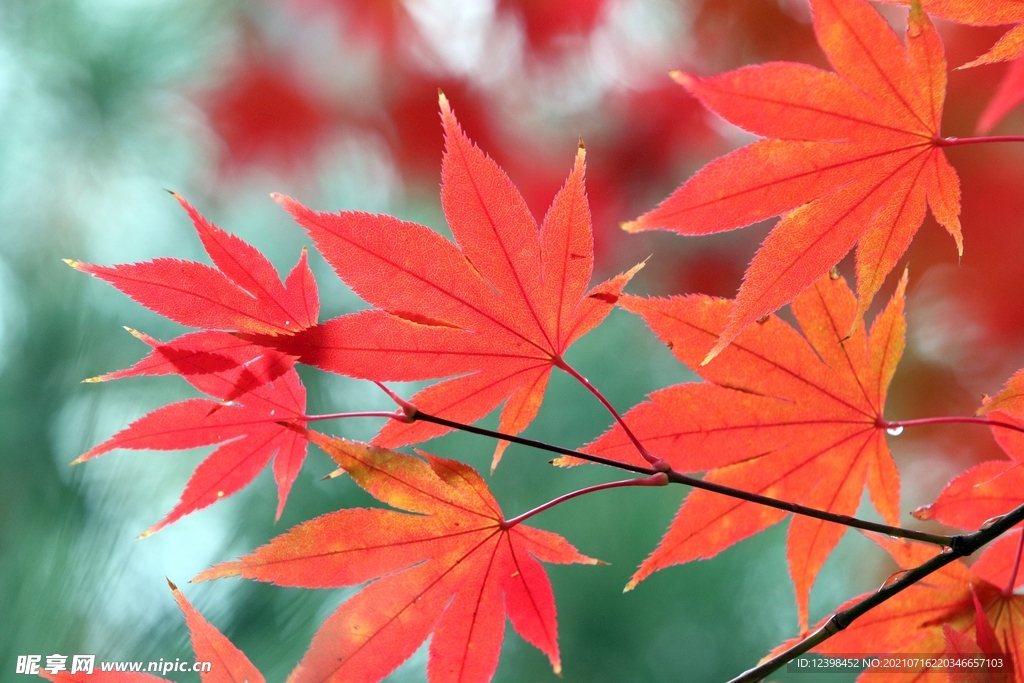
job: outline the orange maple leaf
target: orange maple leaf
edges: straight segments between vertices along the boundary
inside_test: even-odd
[[[410,400],[423,411],[461,422],[473,422],[505,401],[500,420],[500,431],[517,435],[537,415],[552,367],[566,368],[562,353],[576,340],[602,321],[637,268],[586,291],[593,270],[593,240],[584,183],[584,152],[581,146],[573,170],[539,228],[518,191],[501,169],[465,136],[443,95],[440,102],[447,144],[442,167],[442,205],[457,245],[428,228],[387,216],[348,211],[337,214],[315,212],[284,196],[276,198],[310,234],[327,261],[355,292],[378,308],[335,319],[286,339],[282,336],[261,340],[322,369],[376,381],[409,381],[461,375],[424,389]],[[449,428],[426,422],[402,423],[392,420],[373,441],[376,446],[393,447],[420,442],[446,432]],[[507,442],[499,442],[494,461],[496,465]]]
[[[930,655],[938,659],[949,650],[947,634],[951,631],[964,635],[985,653],[1008,653],[1017,672],[1024,651],[1024,596],[1008,594],[979,577],[962,560],[949,564],[909,587],[857,619],[844,629],[813,649],[816,653],[835,655],[879,654],[902,655]],[[918,670],[886,673],[868,670],[858,679],[858,683],[904,683],[910,681],[950,681],[980,680],[957,678],[955,670],[922,668]],[[887,539],[869,535],[896,560],[903,571],[918,566],[936,555],[938,549],[924,544]],[[993,672],[987,680],[1020,680],[1020,676],[1007,675],[1005,670]],[[846,609],[868,596],[862,595],[847,602],[839,609]],[[789,641],[779,646],[775,652],[785,650],[797,641]]]
[[[926,15],[917,8],[911,12],[905,48],[883,18],[864,0],[812,0],[815,32],[836,73],[800,64],[779,62],[746,67],[707,79],[679,73],[674,77],[709,108],[732,123],[765,138],[708,164],[652,211],[623,226],[627,230],[669,229],[683,234],[700,235],[734,229],[781,214],[783,218],[771,232],[749,266],[729,320],[704,362],[714,357],[746,326],[783,306],[825,274],[857,244],[858,308],[851,325],[858,323],[871,300],[906,249],[930,206],[937,220],[953,235],[962,254],[959,179],[943,153],[940,125],[946,86],[946,66],[941,40]]]
[[[729,320],[733,302],[700,295],[662,299],[625,296],[619,304],[641,316],[676,356],[708,382],[676,385],[656,392],[625,415],[625,421],[647,448],[682,472],[707,471],[709,481],[840,514],[855,514],[866,482],[875,506],[889,525],[899,524],[899,477],[880,426],[887,388],[904,348],[904,277],[895,296],[875,321],[869,335],[862,326],[848,338],[843,339],[856,315],[856,300],[844,280],[827,276],[796,298],[791,306],[804,336],[775,316],[743,331],[714,361],[702,367],[699,363]],[[699,490],[691,492],[658,547],[641,565],[629,583],[629,589],[655,571],[671,565],[709,557],[785,518],[785,512]],[[791,523],[787,549],[790,571],[795,583],[800,624],[806,627],[809,591],[821,566],[847,529],[841,525],[798,516]],[[583,450],[624,462],[644,464],[618,424]]]
[[[312,433],[309,438],[326,450],[357,483],[379,500],[414,514],[378,509],[342,510],[305,522],[241,559],[213,567],[197,576],[196,581],[236,575],[282,585],[316,588],[350,586],[373,581],[328,618],[313,639],[311,648],[289,678],[290,683],[357,681],[368,683],[380,680],[414,653],[431,632],[428,681],[468,683],[489,681],[497,666],[507,613],[519,635],[545,653],[557,674],[560,670],[555,607],[551,585],[539,561],[594,564],[598,562],[579,553],[560,536],[520,524],[509,527],[488,488],[476,471],[460,462],[423,454],[426,459]]]

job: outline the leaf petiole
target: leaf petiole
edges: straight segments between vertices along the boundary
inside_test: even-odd
[[[303,415],[302,420],[307,422],[351,418],[382,417],[404,421],[405,417],[404,413],[395,411],[390,412],[386,411],[366,411],[362,412],[347,412],[316,415]]]
[[[998,420],[991,420],[985,417],[967,416],[937,416],[910,420],[888,421],[880,418],[876,422],[876,426],[881,429],[895,430],[907,427],[943,424],[975,424],[999,427],[1024,433],[1024,426]]]
[[[939,147],[959,146],[988,143],[1015,142],[1024,142],[1024,136],[990,136],[988,137],[976,137],[960,138],[954,137],[940,138],[934,139],[934,144]]]
[[[587,487],[565,494],[511,519],[505,520],[499,525],[501,529],[507,530],[537,514],[556,506],[571,499],[594,492],[616,488],[640,486],[664,486],[668,484],[669,480],[666,474],[661,471],[646,477],[616,481]]]
[[[623,429],[642,457],[656,470],[666,472],[671,470],[671,465],[666,461],[648,451],[634,434],[620,414],[602,393],[583,376],[559,357],[554,364],[574,378],[593,394],[605,407]]]

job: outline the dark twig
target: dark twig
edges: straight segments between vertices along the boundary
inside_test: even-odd
[[[669,482],[701,489],[792,513],[891,536],[905,538],[947,547],[951,545],[954,537],[911,530],[868,521],[850,516],[836,514],[772,498],[692,477],[670,469],[666,472]],[[663,470],[633,465],[535,440],[460,423],[416,410],[413,419],[425,421],[455,429],[496,439],[500,439],[542,450],[578,458],[583,460],[645,475],[653,475]]]

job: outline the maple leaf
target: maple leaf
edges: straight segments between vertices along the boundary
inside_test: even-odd
[[[638,267],[586,291],[593,270],[593,240],[584,184],[584,152],[581,146],[573,170],[538,229],[519,192],[500,168],[465,136],[443,95],[439,98],[447,143],[442,166],[442,205],[457,245],[426,227],[388,216],[349,211],[336,214],[316,212],[285,196],[277,199],[311,235],[323,255],[346,284],[377,308],[335,319],[290,337],[261,340],[322,369],[376,381],[407,381],[462,375],[428,387],[410,400],[423,411],[461,422],[473,422],[505,401],[500,420],[500,431],[517,435],[537,415],[552,367],[566,368],[562,353],[576,340],[603,320]],[[432,439],[449,429],[426,421],[406,424],[393,421],[386,424],[372,443],[386,448]],[[499,442],[494,456],[495,466],[508,442]]]
[[[310,648],[289,679],[290,683],[323,682],[371,682],[380,680],[409,657],[432,632],[427,672],[430,683],[489,681],[498,663],[506,613],[519,634],[547,655],[556,673],[560,671],[555,606],[551,585],[540,562],[596,564],[557,535],[520,524],[507,528],[500,508],[475,470],[457,461],[422,454],[426,459],[313,433],[309,436],[375,498],[414,515],[385,509],[349,509],[327,514],[302,524],[239,560],[220,564],[200,574],[195,581],[238,575],[279,585],[318,588],[350,586],[372,582],[331,614],[315,636]]]
[[[1024,641],[1021,637],[1024,620],[1024,597],[1005,593],[976,575],[962,560],[949,564],[907,588],[854,621],[844,629],[814,648],[814,652],[829,655],[886,654],[895,655],[936,655],[947,651],[947,633],[955,631],[978,645],[981,651],[1007,653],[1015,666],[1024,652]],[[893,557],[902,570],[890,579],[936,556],[935,546],[884,539],[868,534]],[[925,680],[948,680],[949,673],[939,674],[931,670],[883,674],[869,669],[857,681],[883,683]],[[1014,680],[1013,673],[993,670],[991,680]],[[846,609],[868,596],[862,595],[847,602],[840,609]],[[775,652],[785,650],[797,641],[789,641],[779,646]]]
[[[857,244],[858,308],[851,325],[857,324],[886,277],[906,250],[929,205],[937,220],[953,235],[962,254],[959,179],[941,149],[940,124],[946,86],[946,66],[942,45],[932,24],[919,8],[911,11],[905,48],[884,19],[864,0],[812,0],[814,27],[818,40],[836,73],[801,64],[778,62],[746,67],[707,79],[679,73],[675,78],[706,106],[730,122],[765,138],[708,164],[655,209],[623,227],[631,231],[661,228],[695,236],[734,229],[781,214],[782,218],[764,242],[748,268],[731,316],[704,362],[719,353],[745,327],[780,308],[819,279]]]
[[[316,284],[308,265],[305,249],[283,285],[271,263],[254,247],[210,223],[179,195],[173,194],[191,218],[205,249],[217,268],[212,268],[201,263],[162,257],[153,261],[107,267],[68,260],[69,265],[108,282],[145,307],[186,326],[217,330],[225,330],[273,335],[293,333],[316,324],[319,304]]]
[[[866,482],[875,506],[889,525],[899,524],[899,477],[880,426],[886,391],[903,350],[905,327],[903,312],[906,273],[895,295],[867,334],[861,325],[849,338],[843,338],[857,312],[857,302],[843,279],[826,276],[796,298],[791,307],[804,336],[775,315],[745,330],[715,360],[702,367],[699,363],[728,322],[734,303],[701,295],[655,298],[623,297],[619,305],[640,315],[675,355],[707,382],[682,384],[659,390],[626,414],[624,419],[646,448],[681,472],[708,471],[708,481],[848,516],[856,512]],[[785,512],[699,490],[691,492],[656,550],[643,562],[626,587],[630,589],[653,572],[674,564],[707,558],[785,518]],[[800,625],[806,627],[809,593],[818,572],[847,528],[838,524],[797,516],[792,521],[786,546],[790,572],[795,584]],[[583,450],[622,462],[644,465],[619,424]]]
[[[272,381],[238,396],[238,388],[247,384],[241,377],[251,373],[244,360],[256,347],[242,344],[230,334],[206,332],[180,338],[179,345],[194,351],[197,344],[216,351],[200,357],[208,361],[207,370],[214,364],[208,357],[220,358],[226,369],[195,374],[181,373],[184,378],[201,391],[220,400],[195,398],[165,406],[146,415],[75,460],[75,464],[97,457],[117,448],[134,449],[174,450],[218,444],[218,448],[200,464],[188,482],[179,502],[165,518],[142,534],[146,537],[189,513],[207,506],[238,491],[254,479],[273,457],[278,493],[276,519],[280,517],[289,492],[306,456],[307,444],[304,433],[306,393],[295,370],[290,368]],[[154,354],[136,366],[152,367],[162,361]],[[228,396],[236,396],[233,403],[223,403]],[[156,349],[173,347],[173,343]]]

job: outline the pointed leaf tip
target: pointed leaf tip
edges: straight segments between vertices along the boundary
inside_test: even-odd
[[[61,260],[71,267],[77,270],[82,265],[78,261],[71,259],[63,259]]]
[[[321,478],[321,481],[333,479],[343,475],[346,473],[344,469],[339,467]]]
[[[724,342],[720,339],[712,349],[708,353],[700,363],[701,367],[705,366],[717,357],[728,344],[728,342]]]
[[[689,91],[692,91],[696,84],[696,79],[691,75],[679,70],[672,70],[669,74],[673,81],[674,81],[685,88]]]
[[[641,227],[639,221],[635,220],[620,223],[620,227],[623,231],[631,233],[635,233],[641,231]]]

